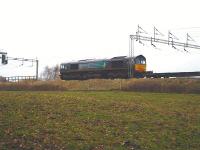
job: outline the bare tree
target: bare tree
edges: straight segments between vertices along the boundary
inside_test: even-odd
[[[59,65],[58,65],[51,67],[47,66],[45,67],[43,73],[42,71],[41,78],[44,80],[55,80],[59,79]]]
[[[52,78],[55,80],[60,79],[59,74],[60,74],[59,65],[57,64],[56,66],[52,67]]]

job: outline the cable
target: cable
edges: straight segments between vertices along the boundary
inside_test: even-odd
[[[183,28],[179,28],[169,29],[170,30],[174,30],[172,31],[177,30],[181,30],[194,29],[200,29],[200,27],[184,27]]]

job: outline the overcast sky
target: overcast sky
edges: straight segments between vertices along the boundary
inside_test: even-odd
[[[40,63],[40,73],[44,66],[48,65],[52,66],[67,61],[91,58],[110,58],[115,56],[128,55],[129,47],[129,34],[135,34],[138,24],[149,33],[147,36],[152,36],[154,26],[167,36],[161,38],[167,39],[168,29],[178,37],[180,42],[186,42],[186,32],[197,41],[193,44],[200,44],[200,22],[199,17],[200,11],[199,7],[200,5],[198,0],[109,0],[0,0],[0,48],[7,52],[9,57],[38,58]],[[189,71],[200,71],[200,50],[196,50],[188,49],[191,53],[183,53],[181,47],[179,51],[168,46],[158,45],[156,50],[148,42],[144,42],[144,46],[135,42],[135,55],[142,54],[147,57],[147,69],[156,72]],[[0,65],[0,75],[8,76],[17,75],[34,75],[35,70],[31,63],[25,63],[9,61],[9,64],[5,66]]]

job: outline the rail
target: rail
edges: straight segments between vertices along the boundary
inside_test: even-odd
[[[191,77],[200,76],[200,72],[172,72],[158,73],[154,73],[150,72],[146,74],[146,77],[149,78],[161,78],[164,77],[162,78],[177,77]]]

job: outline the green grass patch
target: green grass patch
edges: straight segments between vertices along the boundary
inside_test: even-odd
[[[72,150],[79,149],[89,149],[93,150],[102,149],[116,149],[161,150],[173,150],[171,149],[183,150],[187,149],[196,150],[200,148],[200,95],[190,94],[177,94],[126,92],[112,91],[114,92],[26,92],[0,92],[0,149],[68,149]]]

